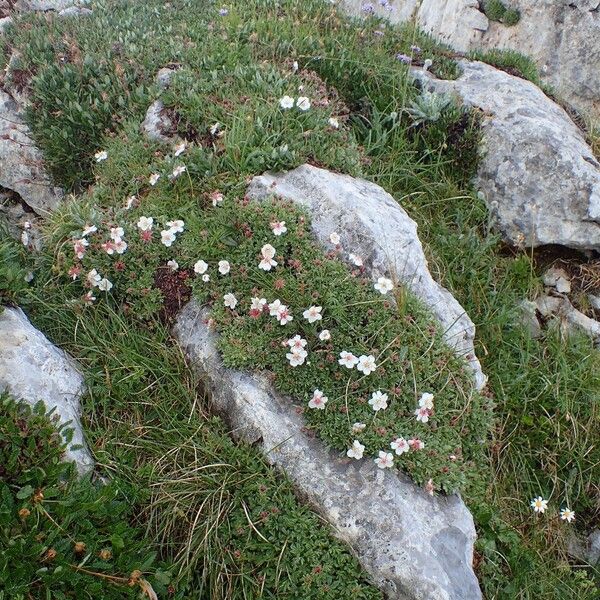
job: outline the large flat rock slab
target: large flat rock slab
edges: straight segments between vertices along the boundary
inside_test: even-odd
[[[331,232],[337,232],[344,241],[344,256],[350,264],[349,253],[357,253],[363,260],[366,271],[374,282],[381,276],[389,277],[403,284],[426,305],[443,327],[445,340],[472,368],[478,389],[484,386],[486,379],[473,347],[475,332],[474,324],[456,299],[431,276],[423,249],[417,233],[417,226],[394,198],[379,186],[368,181],[334,173],[309,165],[305,165],[283,174],[265,174],[253,179],[248,189],[248,197],[257,201],[264,200],[274,195],[291,201],[306,210],[310,215],[314,236],[328,249],[334,248],[329,239]]]
[[[356,461],[346,458],[344,453],[327,450],[321,441],[305,434],[303,419],[291,400],[278,395],[265,378],[224,367],[217,348],[217,335],[209,327],[209,311],[191,302],[179,314],[173,332],[209,392],[213,406],[230,424],[233,436],[259,446],[270,463],[280,468],[293,482],[297,490],[332,526],[336,536],[350,545],[364,568],[392,600],[474,600],[482,597],[471,565],[475,532],[472,517],[459,497],[430,496],[407,478],[394,472],[383,472],[371,461]]]
[[[79,400],[84,389],[83,378],[74,361],[66,353],[55,346],[39,331],[31,325],[24,313],[18,308],[4,308],[0,314],[0,391],[7,391],[13,398],[24,401],[33,406],[40,400],[44,401],[47,409],[53,409],[60,418],[61,423],[70,422],[69,426],[74,432],[72,445],[82,445],[79,449],[67,448],[65,459],[75,461],[79,472],[83,474],[91,470],[93,466],[93,460],[86,446],[80,421],[80,407]]]

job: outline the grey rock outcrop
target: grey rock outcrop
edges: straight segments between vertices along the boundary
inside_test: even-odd
[[[428,90],[456,95],[467,105],[480,109],[482,115],[483,155],[475,182],[505,240],[519,247],[535,247],[547,244],[557,244],[581,250],[600,249],[600,164],[594,156],[582,133],[563,109],[551,100],[536,85],[483,63],[463,60],[459,62],[463,72],[456,81],[437,80],[429,73],[421,69],[413,69],[414,74]]]
[[[162,100],[155,100],[149,107],[147,111],[141,127],[143,132],[150,140],[165,143],[171,143],[175,140],[174,129],[174,124],[165,109]]]
[[[74,430],[72,445],[82,445],[79,449],[67,448],[66,459],[75,461],[79,472],[83,474],[93,469],[93,461],[85,444],[79,416],[80,410],[79,400],[83,391],[83,378],[72,359],[64,352],[53,345],[41,332],[34,328],[20,309],[0,307],[0,377],[0,391],[6,391],[17,400],[23,400],[32,405],[42,400],[48,409],[54,408],[62,423],[70,422],[68,426]]]
[[[259,445],[269,462],[282,469],[293,482],[300,495],[306,498],[333,527],[335,535],[350,545],[364,568],[391,600],[474,600],[482,597],[471,565],[475,531],[471,515],[458,496],[431,497],[403,476],[379,470],[371,461],[354,462],[337,452],[327,450],[320,440],[307,435],[303,429],[303,419],[289,400],[276,394],[266,379],[223,367],[217,347],[215,334],[209,327],[209,313],[191,301],[179,315],[173,332],[209,391],[213,405],[228,421],[236,438]]]
[[[72,6],[79,6],[88,4],[87,0],[16,0],[14,7],[15,10],[21,12],[27,12],[38,11],[42,12],[53,11],[59,11],[64,10]]]
[[[431,311],[444,328],[446,342],[465,358],[473,371],[478,389],[484,386],[486,380],[473,348],[475,328],[470,318],[452,295],[432,278],[417,232],[417,225],[406,213],[394,198],[379,186],[370,182],[307,165],[283,174],[265,174],[253,179],[248,189],[248,197],[255,200],[265,199],[274,194],[297,204],[310,212],[314,236],[326,247],[332,248],[329,237],[332,232],[340,234],[346,258],[350,252],[360,255],[364,262],[368,275],[374,280],[381,276],[390,277],[406,285]]]

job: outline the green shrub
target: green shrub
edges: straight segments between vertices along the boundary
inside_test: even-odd
[[[520,12],[516,9],[511,9],[506,7],[502,0],[484,0],[483,7],[484,12],[490,20],[500,22],[508,26],[516,25],[520,19]]]

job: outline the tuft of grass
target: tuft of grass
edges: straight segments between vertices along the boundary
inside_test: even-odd
[[[490,20],[499,22],[508,26],[514,26],[520,21],[520,13],[517,9],[509,8],[500,0],[484,0],[483,5],[483,10],[485,14]]]
[[[539,87],[543,87],[538,68],[532,59],[514,50],[507,50],[492,49],[488,50],[474,50],[468,53],[468,59],[481,61],[489,64],[508,73],[530,81]]]

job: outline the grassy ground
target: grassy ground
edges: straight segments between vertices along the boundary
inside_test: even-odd
[[[413,29],[389,29],[374,20],[361,24],[343,19],[324,3],[257,0],[230,4],[228,15],[218,15],[218,7],[179,0],[169,3],[99,3],[92,18],[61,22],[29,18],[34,25],[15,34],[13,42],[23,53],[21,69],[32,79],[31,127],[58,182],[83,193],[52,220],[47,252],[37,271],[38,286],[25,297],[38,326],[82,361],[91,385],[84,411],[92,446],[102,468],[125,478],[139,490],[139,516],[165,556],[174,560],[183,583],[191,572],[201,575],[189,584],[207,597],[293,597],[303,585],[303,597],[376,597],[344,550],[319,531],[314,516],[295,502],[288,484],[277,479],[250,450],[230,443],[221,422],[204,414],[204,398],[155,315],[161,306],[152,268],[175,256],[188,269],[199,251],[214,248],[214,262],[228,239],[221,234],[205,248],[192,242],[203,230],[214,234],[215,226],[198,217],[211,214],[210,191],[221,190],[226,204],[242,196],[246,178],[267,169],[291,168],[308,160],[342,172],[364,175],[394,195],[418,223],[435,276],[454,293],[478,326],[477,352],[490,379],[489,394],[495,405],[495,424],[489,440],[488,469],[465,498],[474,514],[479,532],[477,568],[486,598],[594,599],[591,570],[567,561],[567,541],[573,530],[587,531],[599,518],[600,455],[597,449],[600,377],[598,354],[587,339],[563,340],[553,331],[535,341],[518,325],[517,302],[540,288],[533,253],[510,254],[488,228],[486,210],[468,185],[477,163],[477,117],[452,106],[416,128],[405,111],[418,97],[397,54],[409,55],[417,65],[431,58],[433,71],[447,77],[458,73],[447,51]],[[123,274],[111,271],[119,304],[101,301],[90,311],[74,301],[83,291],[64,277],[72,252],[65,242],[88,221],[121,223],[127,217],[122,204],[133,193],[141,199],[140,215],[147,211],[162,220],[182,218],[195,234],[170,248],[147,251],[131,246],[128,269],[139,274],[122,296]],[[177,116],[179,132],[192,142],[182,159],[188,172],[172,183],[166,176],[177,163],[166,148],[147,143],[138,132],[145,109],[158,92],[152,78],[159,68],[175,62],[182,67],[162,100]],[[324,100],[305,114],[283,115],[277,104],[283,94],[296,95]],[[534,518],[528,501],[538,494],[550,499],[549,512]],[[558,520],[558,509],[567,505],[578,513],[571,526]],[[95,167],[93,154],[107,149],[109,159]],[[150,189],[147,178],[156,171],[163,175],[160,183]],[[224,137],[209,134],[210,125],[220,122]],[[330,115],[339,117],[340,129],[326,126]],[[186,517],[195,515],[191,531]]]

